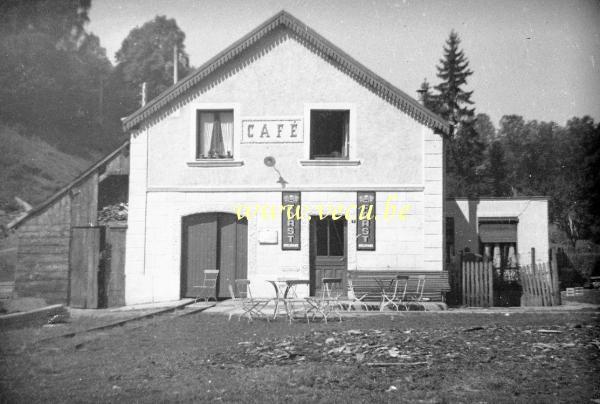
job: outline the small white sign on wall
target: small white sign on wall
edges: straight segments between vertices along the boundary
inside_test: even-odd
[[[242,118],[242,143],[303,143],[303,133],[302,118],[298,117],[293,118]]]
[[[258,240],[260,244],[278,244],[278,232],[275,230],[260,230],[258,233]]]

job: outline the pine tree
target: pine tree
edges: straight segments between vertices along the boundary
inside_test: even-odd
[[[416,91],[419,93],[419,99],[424,106],[430,110],[437,113],[438,111],[436,99],[436,96],[432,93],[430,85],[426,78],[425,78],[421,85],[420,89]]]
[[[463,123],[471,120],[474,115],[474,109],[467,106],[474,104],[471,100],[472,91],[466,91],[462,88],[467,84],[467,78],[474,73],[469,68],[469,63],[462,50],[459,49],[460,39],[458,35],[455,31],[451,32],[444,48],[444,56],[437,67],[438,71],[437,76],[442,82],[434,88],[439,92],[436,96],[438,105],[438,113],[444,118],[448,120],[452,123]]]

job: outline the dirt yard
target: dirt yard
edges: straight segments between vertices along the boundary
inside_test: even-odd
[[[599,366],[600,362],[600,329],[598,312],[557,313],[425,313],[419,312],[351,318],[325,324],[256,321],[250,324],[205,312],[177,318],[166,316],[143,321],[132,327],[123,327],[85,335],[39,342],[46,331],[29,329],[0,332],[1,349],[0,368],[0,402],[131,401],[324,402],[600,402]]]

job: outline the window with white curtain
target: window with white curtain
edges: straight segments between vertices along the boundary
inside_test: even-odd
[[[216,159],[233,158],[233,137],[234,133],[233,124],[233,110],[197,110],[197,140],[196,159]]]

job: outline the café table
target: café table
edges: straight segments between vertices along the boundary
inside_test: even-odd
[[[290,311],[290,306],[295,302],[301,302],[297,297],[296,290],[296,286],[306,285],[310,285],[310,281],[307,279],[293,279],[279,278],[274,280],[266,280],[275,288],[276,297],[274,298],[275,304],[273,318],[276,318],[279,313],[280,303],[283,303],[287,314],[291,322]],[[284,290],[282,294],[282,289]]]

